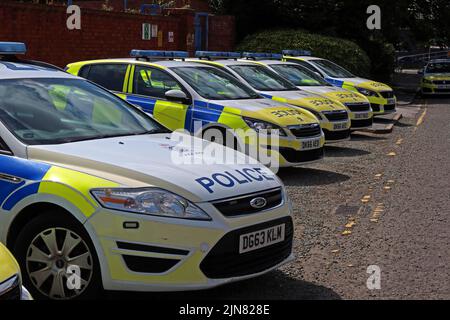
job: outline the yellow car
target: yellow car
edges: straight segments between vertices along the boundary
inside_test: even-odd
[[[312,71],[299,65],[294,63],[271,60],[264,63],[265,65],[280,75],[293,83],[300,89],[309,92],[322,95],[326,97],[339,102],[346,106],[349,110],[352,130],[362,129],[371,127],[373,123],[373,113],[368,100],[365,96],[359,93],[336,87],[329,84],[322,78]]]
[[[311,52],[303,50],[283,50],[283,61],[293,62],[310,69],[318,74],[333,86],[340,87],[351,91],[360,93],[367,97],[370,102],[374,115],[382,115],[396,112],[397,100],[393,89],[387,85],[379,82],[362,78],[354,75],[342,67],[328,60],[311,56]]]
[[[325,136],[326,143],[336,142],[350,139],[350,128],[351,124],[348,110],[345,106],[338,102],[322,96],[299,89],[293,84],[269,69],[263,64],[267,62],[265,59],[280,59],[281,55],[276,55],[261,53],[246,53],[242,54],[249,60],[235,59],[227,57],[227,53],[200,51],[195,54],[199,59],[190,61],[214,66],[229,73],[264,96],[275,101],[289,104],[311,112],[318,118]]]
[[[442,94],[450,94],[450,59],[437,59],[435,60],[431,60],[425,67],[422,72],[423,76],[421,83],[421,92],[423,95]]]
[[[201,65],[185,61],[174,61],[174,58],[186,58],[188,53],[178,52],[134,50],[131,55],[135,58],[96,60],[72,63],[67,66],[67,72],[83,77],[103,86],[129,102],[139,107],[171,130],[183,129],[195,136],[218,142],[216,133],[230,134],[235,141],[231,146],[250,155],[254,154],[249,149],[258,154],[267,152],[279,167],[292,166],[319,160],[323,157],[324,136],[318,120],[312,113],[278,102],[263,97],[247,86],[225,72],[213,67]],[[264,139],[271,130],[279,130],[279,140]],[[263,139],[257,141],[251,138],[253,132]],[[269,166],[274,166],[259,157],[258,160]]]
[[[22,282],[20,269],[18,264],[13,256],[4,245],[0,242],[0,300],[32,300],[32,298],[28,291],[22,286]]]

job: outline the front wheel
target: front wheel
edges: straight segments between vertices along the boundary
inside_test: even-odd
[[[37,217],[27,224],[19,235],[15,244],[14,250],[22,270],[24,284],[32,293],[35,298],[65,300],[94,297],[101,289],[100,270],[94,247],[87,233],[79,222],[64,217],[58,210]]]

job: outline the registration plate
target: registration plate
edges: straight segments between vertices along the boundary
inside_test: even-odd
[[[347,129],[347,122],[342,122],[344,123],[334,123],[333,128],[335,130],[340,130]]]
[[[285,224],[279,225],[262,230],[246,234],[240,236],[239,253],[241,254],[252,251],[272,245],[281,242],[285,240]]]
[[[318,139],[309,140],[305,141],[302,141],[302,150],[305,150],[316,149],[320,147],[320,138]]]
[[[369,114],[367,113],[355,113],[355,119],[365,119],[369,118]]]
[[[450,85],[438,85],[437,88],[440,89],[450,89]]]

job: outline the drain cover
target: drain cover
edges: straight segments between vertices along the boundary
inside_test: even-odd
[[[345,205],[341,205],[336,208],[335,213],[337,215],[357,215],[360,209],[360,206],[353,206]]]

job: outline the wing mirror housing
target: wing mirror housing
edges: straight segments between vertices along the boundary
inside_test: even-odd
[[[166,99],[170,101],[176,102],[184,104],[188,104],[188,105],[192,103],[192,99],[186,95],[186,93],[180,90],[170,90],[165,93],[165,95]]]

